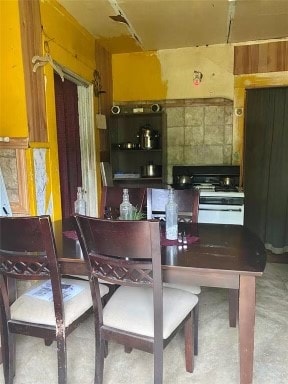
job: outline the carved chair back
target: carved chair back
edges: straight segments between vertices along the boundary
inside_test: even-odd
[[[199,197],[199,191],[192,189],[187,189],[183,190],[174,190],[175,200],[178,206],[178,221],[186,221],[194,223],[198,223]],[[165,221],[165,206],[168,200],[169,189],[147,188],[147,219],[158,218]]]
[[[0,245],[0,278],[3,279],[3,276],[20,280],[46,280],[51,278],[53,295],[54,300],[57,304],[55,309],[61,318],[63,306],[61,291],[61,287],[59,269],[57,261],[55,240],[51,221],[49,216],[38,216],[36,217],[0,217],[1,238]],[[6,294],[5,285],[1,291],[1,296]]]
[[[155,277],[161,279],[160,229],[159,222],[153,221],[130,221],[98,219],[86,216],[79,215],[75,215],[77,233],[85,259],[89,263],[91,275],[105,281],[121,285],[129,285],[152,286]],[[152,272],[153,268],[158,272],[154,276]],[[161,280],[157,283],[161,284]]]
[[[100,214],[100,218],[110,218],[114,219],[118,218],[120,214],[119,209],[121,202],[122,204],[123,192],[123,188],[115,186],[111,187],[105,186],[102,189],[101,199]],[[134,187],[136,188],[128,188],[129,194],[129,199],[131,204],[139,210],[143,210],[143,208],[146,202],[146,188]]]

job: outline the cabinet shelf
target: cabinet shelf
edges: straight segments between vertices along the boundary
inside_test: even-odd
[[[110,159],[112,167],[112,174],[122,173],[141,174],[141,167],[151,163],[162,166],[162,177],[153,178],[151,177],[129,178],[114,178],[113,181],[118,184],[121,183],[138,183],[149,185],[157,183],[159,185],[163,184],[165,179],[166,159],[166,115],[164,111],[152,113],[124,113],[116,115],[112,115],[110,121]],[[131,148],[119,148],[119,145],[126,143],[138,143],[140,133],[142,128],[148,125],[153,130],[157,132],[159,136],[159,147],[153,149]]]
[[[157,112],[134,112],[136,113],[131,112],[115,114],[112,114],[111,117],[112,119],[127,118],[134,118],[134,117],[138,119],[142,117],[148,117],[149,120],[151,117],[152,116],[158,116],[162,117],[163,115],[163,111],[159,111]]]
[[[153,180],[162,180],[162,177],[148,177],[132,178],[128,178],[122,177],[124,178],[113,178],[113,181],[125,181],[123,180],[130,181],[137,181],[142,180],[146,181]]]

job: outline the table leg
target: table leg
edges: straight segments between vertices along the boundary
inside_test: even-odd
[[[240,384],[252,384],[253,380],[253,365],[254,343],[255,310],[255,276],[240,275],[240,279],[239,302],[239,341],[240,363]]]
[[[238,315],[239,299],[239,290],[237,289],[229,289],[228,292],[229,312],[229,323],[230,327],[236,327],[237,319]]]

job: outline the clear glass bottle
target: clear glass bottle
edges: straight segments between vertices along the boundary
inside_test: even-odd
[[[165,207],[166,219],[166,239],[173,240],[177,240],[178,238],[178,206],[176,202],[175,201],[174,194],[174,190],[170,188],[169,192],[168,201]]]
[[[77,187],[77,199],[74,204],[74,209],[75,213],[82,214],[82,215],[86,215],[86,204],[83,194],[84,196],[84,192],[82,188],[83,187]]]
[[[120,219],[123,220],[131,220],[132,218],[132,212],[133,208],[132,205],[129,200],[129,194],[128,189],[124,188],[123,191],[123,200],[121,204],[120,205]]]

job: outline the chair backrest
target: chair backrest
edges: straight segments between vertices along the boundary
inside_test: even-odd
[[[160,233],[159,221],[138,221],[108,220],[80,215],[74,215],[77,224],[76,228],[78,237],[83,251],[84,257],[90,264],[91,268],[91,273],[101,279],[121,285],[149,285],[153,284],[152,267],[153,263],[161,268]],[[147,274],[142,271],[143,268],[147,270]],[[139,267],[139,274],[137,271]]]
[[[107,214],[111,219],[111,215],[115,219],[119,217],[120,214],[119,209],[123,196],[123,187],[116,187],[118,186],[111,187],[105,186],[102,188],[101,201],[100,214],[100,218],[105,218]],[[146,199],[146,188],[134,187],[136,188],[128,188],[129,194],[129,199],[131,204],[139,210],[143,210],[143,206]]]
[[[154,354],[154,383],[163,383],[163,348],[176,333],[177,329],[184,325],[185,333],[185,349],[186,371],[193,372],[193,328],[192,313],[192,309],[197,303],[197,297],[187,292],[166,287],[162,290],[162,274],[160,236],[160,220],[146,220],[142,221],[128,220],[109,220],[90,217],[77,214],[75,216],[77,233],[83,252],[84,257],[89,264],[89,281],[91,289],[95,320],[96,354],[95,378],[102,383],[103,377],[105,346],[107,341],[112,340],[124,345],[127,352],[135,348]],[[102,305],[99,293],[99,279],[121,285],[127,285],[133,287],[119,287],[112,295],[104,309]],[[165,309],[165,329],[163,325],[163,295],[168,304],[169,314]],[[193,316],[197,318],[197,313]]]
[[[63,316],[63,302],[61,288],[59,269],[57,259],[55,241],[51,220],[49,216],[35,216],[33,217],[0,217],[0,258],[1,302],[7,300],[7,291],[5,290],[4,277],[13,278],[19,280],[44,280],[51,279],[52,290],[56,315]]]
[[[153,286],[154,294],[154,309],[157,313],[160,323],[163,315],[162,288],[161,253],[160,240],[160,225],[158,221],[133,221],[111,220],[99,219],[75,214],[77,234],[83,251],[84,259],[88,262],[90,273],[90,280],[94,309],[98,314],[100,323],[102,323],[102,305],[99,290],[98,279],[104,280],[108,282],[120,285],[139,286]]]
[[[179,221],[188,221],[194,223],[198,223],[199,199],[199,191],[192,189],[187,189],[183,190],[174,190],[175,201],[178,205],[178,213]],[[169,189],[147,188],[147,219],[155,219],[153,218],[165,219],[165,206],[168,200]]]

